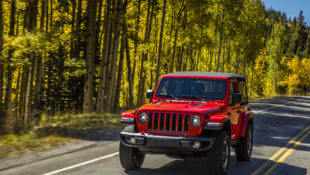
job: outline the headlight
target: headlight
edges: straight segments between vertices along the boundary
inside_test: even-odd
[[[138,119],[141,124],[145,124],[148,120],[148,115],[147,114],[143,112],[143,113],[140,114],[138,118]]]
[[[200,116],[194,115],[192,117],[191,115],[190,122],[191,126],[196,127],[200,126],[201,122],[201,120]]]

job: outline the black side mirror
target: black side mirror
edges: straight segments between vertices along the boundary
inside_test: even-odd
[[[241,93],[232,93],[232,105],[234,105],[238,103],[241,103],[242,96]]]
[[[152,99],[154,92],[153,90],[147,90],[146,93],[146,97],[150,99]]]

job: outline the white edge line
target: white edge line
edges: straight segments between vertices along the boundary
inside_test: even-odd
[[[119,152],[116,152],[105,156],[94,159],[84,162],[74,165],[64,168],[57,170],[44,174],[42,175],[51,175],[56,174],[60,172],[66,171],[74,168],[86,165],[97,161],[109,158],[119,154]]]

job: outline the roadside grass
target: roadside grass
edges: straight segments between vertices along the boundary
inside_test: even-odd
[[[0,147],[0,159],[10,155],[16,155],[25,153],[27,151],[31,151],[35,150],[38,151],[42,151],[48,149],[52,147],[57,146],[61,143],[70,140],[67,138],[65,138],[57,136],[48,136],[42,137],[33,132],[28,133],[20,135],[11,134],[3,136],[1,136]]]
[[[66,137],[80,138],[83,139],[87,134],[95,132],[99,129],[105,128],[116,129],[120,127],[120,118],[121,120],[120,114],[113,114],[109,113],[99,114],[92,113],[90,114],[68,114],[58,115],[51,117],[44,115],[41,118],[39,125],[35,127],[35,131],[41,134],[46,135],[54,135]]]
[[[33,128],[29,131],[19,134],[12,134],[4,135],[0,136],[0,159],[12,155],[19,155],[29,151],[41,151],[46,150],[59,145],[65,142],[78,142],[83,139],[89,134],[94,133],[100,129],[102,130],[105,129],[109,130],[116,129],[121,127],[120,122],[120,114],[106,114],[68,114],[58,115],[52,116],[42,115],[41,119]],[[104,131],[99,133],[104,135]]]

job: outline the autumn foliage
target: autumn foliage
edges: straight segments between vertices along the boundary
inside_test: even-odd
[[[147,102],[145,95],[146,89],[153,89],[161,75],[177,71],[205,71],[234,72],[246,76],[248,92],[251,98],[288,94],[293,95],[310,93],[310,30],[305,22],[302,11],[297,18],[288,19],[285,13],[266,8],[261,0],[246,0],[242,1],[228,0],[82,0],[0,0],[0,132],[20,131],[35,125],[43,115],[51,117],[57,114],[68,113],[116,112],[126,108],[134,108]]]

